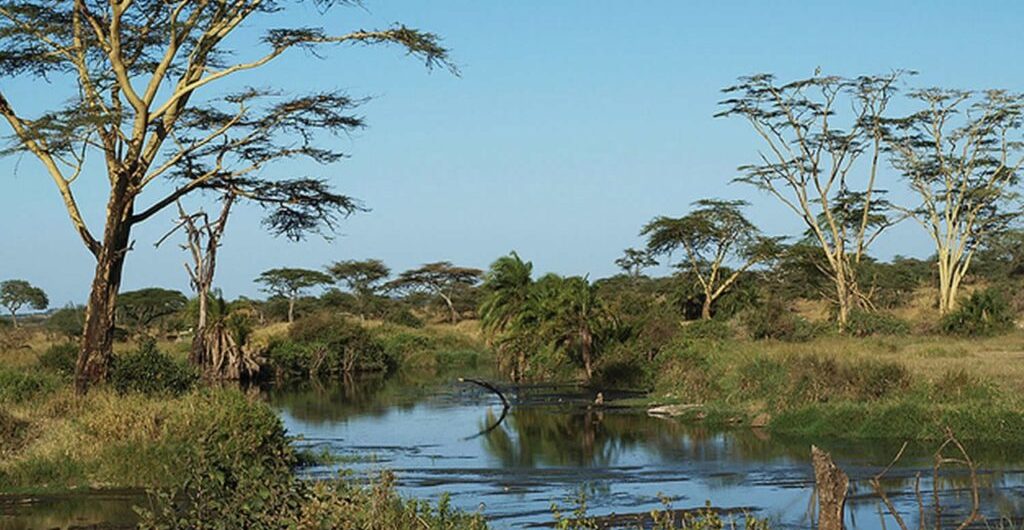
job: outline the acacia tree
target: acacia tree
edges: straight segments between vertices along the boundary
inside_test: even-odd
[[[454,266],[451,262],[443,261],[422,265],[421,267],[403,272],[394,280],[388,283],[386,287],[390,289],[414,291],[425,291],[441,298],[449,310],[451,324],[458,323],[458,314],[453,299],[459,290],[471,287],[477,284],[483,276],[483,271],[479,269]]]
[[[331,277],[319,271],[295,268],[275,268],[262,273],[255,281],[263,285],[263,290],[274,296],[280,296],[288,299],[288,323],[294,322],[294,310],[297,299],[310,288],[331,283]]]
[[[938,271],[939,311],[944,315],[955,309],[960,285],[968,271],[976,251],[990,239],[1006,229],[1020,212],[1016,204],[1018,196],[1014,191],[1024,159],[1024,96],[996,90],[977,92],[933,88],[912,92],[910,96],[922,105],[922,109],[908,116],[890,121],[891,133],[886,139],[893,156],[893,163],[902,173],[919,203],[903,210],[926,230],[935,247]]]
[[[385,281],[391,274],[390,268],[379,259],[368,259],[364,260],[350,260],[338,261],[327,267],[328,273],[337,281],[346,284],[351,293],[355,295],[359,308],[359,315],[361,319],[365,319],[370,310],[374,300],[382,289]]]
[[[326,181],[269,170],[274,163],[303,157],[318,163],[335,162],[342,154],[323,140],[362,124],[349,112],[357,102],[340,91],[321,91],[289,97],[280,91],[250,88],[227,94],[223,87],[225,80],[283,59],[290,50],[304,50],[318,57],[328,45],[394,43],[431,64],[448,65],[447,52],[434,35],[401,26],[336,34],[317,27],[283,27],[302,0],[176,1],[152,0],[0,0],[0,76],[9,79],[28,79],[67,87],[66,104],[32,116],[0,90],[0,112],[14,133],[8,153],[26,152],[38,159],[54,182],[72,224],[96,262],[76,376],[76,389],[83,393],[91,382],[105,379],[112,346],[116,300],[133,228],[196,190],[229,188],[271,210],[265,221],[272,231],[295,237],[304,230],[331,221],[349,200],[332,192]],[[109,186],[101,235],[89,228],[74,191],[81,177],[93,188],[103,181]],[[269,26],[256,48],[231,37],[244,27]],[[348,3],[323,0],[317,2],[326,21],[331,5]],[[170,185],[156,185],[169,178]]]
[[[681,218],[657,217],[642,228],[641,235],[646,236],[648,252],[654,255],[670,255],[682,247],[686,260],[679,267],[687,269],[695,276],[704,293],[701,315],[704,320],[712,319],[712,305],[734,285],[741,275],[754,266],[773,259],[781,253],[781,238],[764,236],[743,214],[742,209],[748,204],[743,201],[730,201],[714,199],[704,199],[694,203],[696,208]],[[737,266],[731,270],[726,267],[731,262]]]
[[[623,251],[623,255],[615,260],[615,264],[626,274],[635,279],[640,277],[644,269],[658,265],[657,260],[646,250],[641,250],[633,248],[628,248]]]
[[[133,329],[135,333],[139,335],[146,334],[153,325],[166,318],[179,312],[186,307],[188,300],[186,296],[178,291],[154,287],[121,293],[118,298],[117,309],[117,315],[121,323]]]
[[[807,227],[811,239],[821,248],[834,295],[839,328],[844,329],[851,309],[866,304],[866,297],[859,288],[855,271],[878,236],[894,222],[884,214],[885,202],[879,197],[878,170],[883,149],[884,117],[902,72],[889,75],[851,78],[819,75],[783,84],[777,84],[773,75],[763,74],[740,78],[740,83],[722,90],[730,96],[720,103],[725,109],[715,116],[738,116],[746,119],[765,143],[767,149],[759,153],[760,162],[739,167],[743,174],[735,180],[753,185],[773,196],[798,216]]]
[[[48,297],[42,289],[32,285],[28,281],[22,280],[8,280],[0,283],[0,304],[7,309],[11,316],[12,322],[16,329],[19,325],[17,318],[17,312],[23,307],[28,306],[36,310],[43,310],[47,308],[49,304]]]

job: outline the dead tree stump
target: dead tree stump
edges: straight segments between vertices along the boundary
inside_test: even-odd
[[[849,484],[849,478],[842,470],[838,468],[828,453],[812,445],[811,449],[819,511],[818,530],[842,530],[844,519],[844,507]]]

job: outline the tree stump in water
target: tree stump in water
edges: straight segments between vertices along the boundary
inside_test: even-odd
[[[845,500],[849,485],[849,478],[842,470],[838,468],[828,453],[812,445],[811,449],[819,511],[818,530],[843,530]]]

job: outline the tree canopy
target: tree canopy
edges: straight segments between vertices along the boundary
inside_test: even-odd
[[[26,306],[36,310],[43,310],[47,308],[50,303],[46,294],[42,289],[35,286],[24,280],[8,280],[0,283],[0,304],[8,310],[11,316],[14,326],[18,327],[17,314],[20,309]]]
[[[289,302],[288,322],[293,322],[295,303],[299,296],[311,288],[329,284],[332,280],[330,276],[320,271],[296,268],[276,268],[262,272],[255,282],[263,285],[263,290],[274,296],[280,296],[286,298]]]
[[[482,279],[483,271],[479,269],[454,266],[451,262],[443,261],[425,264],[420,267],[403,272],[398,277],[387,284],[387,288],[407,291],[422,290],[440,297],[444,302],[449,310],[451,322],[455,324],[458,320],[458,313],[455,307],[453,299],[459,289],[464,289],[475,285]]]

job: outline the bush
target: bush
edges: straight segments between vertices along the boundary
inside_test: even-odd
[[[9,403],[16,404],[40,397],[51,392],[57,388],[58,383],[53,377],[43,374],[27,373],[5,370],[0,367],[0,403]]]
[[[790,379],[788,388],[782,397],[792,404],[821,403],[839,400],[851,400],[860,401],[880,399],[894,394],[909,387],[911,380],[910,372],[901,364],[888,362],[866,361],[851,363],[841,363],[829,357],[792,357],[786,364]]]
[[[198,378],[194,370],[183,362],[176,361],[169,356],[157,350],[155,341],[145,340],[135,352],[114,358],[109,375],[109,381],[119,394],[138,393],[150,395],[167,394],[180,396],[193,388]]]
[[[688,402],[697,403],[714,400],[721,393],[720,378],[702,343],[687,340],[683,340],[670,345],[662,354],[656,385],[659,392],[666,391],[675,393]]]
[[[445,530],[486,528],[482,518],[451,511],[444,499],[436,510],[423,503],[401,500],[395,492],[393,474],[384,474],[378,483],[367,489],[341,480],[306,480],[295,475],[294,470],[299,460],[288,440],[279,418],[265,404],[248,402],[239,392],[208,397],[214,402],[197,407],[201,415],[187,440],[190,450],[170,465],[174,474],[185,473],[178,485],[155,493],[152,510],[141,510],[140,529],[193,530],[232,528],[261,529],[299,528],[334,528],[343,529],[384,528],[400,530],[428,527]]]
[[[358,372],[387,371],[393,368],[394,363],[381,344],[367,329],[338,315],[318,314],[297,320],[290,328],[287,339],[274,342],[267,353],[270,363],[279,378],[291,378],[324,376],[333,377]]]
[[[770,300],[758,309],[745,312],[742,316],[742,322],[747,329],[751,337],[756,340],[771,339],[792,342],[805,342],[826,334],[829,327],[825,324],[812,323],[792,312],[783,302],[776,300]]]
[[[721,341],[733,338],[734,334],[733,330],[727,322],[717,319],[709,320],[698,320],[687,323],[682,327],[681,336],[690,339],[713,340]]]
[[[39,358],[39,363],[41,367],[62,376],[68,377],[73,375],[75,371],[79,349],[78,345],[69,342],[51,345]]]
[[[993,288],[974,292],[959,308],[942,319],[940,326],[943,332],[947,334],[963,336],[989,336],[1009,331],[1014,325],[1014,315],[1009,303],[1000,291]]]
[[[907,335],[910,331],[910,324],[906,321],[888,313],[862,310],[853,310],[849,315],[846,330],[848,334],[857,337],[883,336],[898,336]]]
[[[0,457],[5,456],[6,453],[12,453],[18,449],[27,432],[28,426],[27,422],[21,420],[0,409]]]
[[[70,340],[81,336],[84,327],[85,313],[85,307],[69,305],[52,313],[44,324],[44,328],[49,332],[66,337]]]
[[[389,311],[385,314],[384,319],[385,322],[411,328],[421,328],[424,326],[424,322],[412,314],[413,313],[406,308],[399,307]]]

